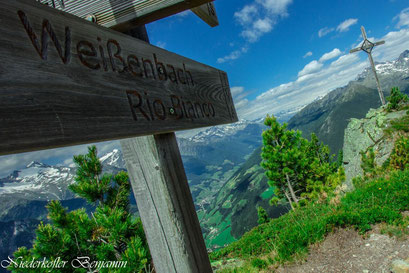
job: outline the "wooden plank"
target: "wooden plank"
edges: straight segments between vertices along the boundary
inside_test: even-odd
[[[141,216],[155,268],[157,273],[198,272],[211,272],[211,268],[192,199],[174,133],[169,133],[164,135],[156,136],[137,137],[132,139],[125,139],[121,141],[121,145],[134,194]],[[134,37],[149,42],[145,26],[132,29],[128,34]],[[196,271],[198,267],[201,271]]]
[[[219,25],[219,23],[215,7],[213,2],[210,2],[191,9],[194,13],[209,25],[209,26],[214,27]]]
[[[222,76],[224,72],[162,49],[120,33],[104,28],[71,15],[29,0],[19,0],[2,2],[0,13],[2,23],[0,27],[0,126],[0,154],[20,152],[159,133],[230,123],[237,120],[228,86]]]
[[[212,271],[196,213],[174,133],[121,140],[121,146],[140,214],[145,230],[156,272],[161,273],[208,273]]]
[[[141,25],[155,21],[186,10],[191,9],[211,1],[211,0],[131,0],[126,1],[120,0],[64,0],[62,6],[61,1],[41,0],[41,2],[47,4],[56,8],[78,16],[84,18],[90,15],[94,15],[98,24],[107,27],[111,27],[119,31],[125,31],[139,25]]]

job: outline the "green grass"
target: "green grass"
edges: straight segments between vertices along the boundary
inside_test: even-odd
[[[273,263],[281,263],[294,260],[295,257],[302,256],[308,252],[308,246],[324,239],[325,235],[339,227],[353,227],[363,233],[371,229],[371,225],[381,222],[385,223],[385,233],[399,234],[405,222],[400,212],[409,210],[409,170],[391,172],[387,178],[383,177],[363,183],[352,192],[346,194],[340,201],[338,205],[328,203],[318,204],[310,204],[305,207],[298,209],[253,229],[244,235],[241,239],[218,251],[211,253],[210,257],[213,261],[231,258],[240,259],[246,261],[245,265],[239,269],[227,269],[221,272],[252,272],[247,270],[252,267],[254,273],[259,266],[266,266],[266,264],[255,259],[268,254],[273,255]]]
[[[409,132],[409,110],[406,115],[400,119],[396,120],[391,122],[392,128],[396,131],[400,131]]]
[[[270,199],[274,196],[274,189],[273,187],[269,187],[268,189],[263,192],[260,196],[263,200]]]

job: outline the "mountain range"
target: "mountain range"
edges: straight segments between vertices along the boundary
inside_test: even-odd
[[[24,168],[12,171],[8,176],[0,179],[0,232],[3,236],[0,242],[0,259],[5,258],[14,252],[18,246],[30,246],[30,242],[34,237],[34,230],[41,221],[46,221],[47,211],[45,207],[50,200],[60,200],[64,206],[71,210],[84,207],[89,211],[93,208],[82,199],[76,198],[72,192],[68,190],[68,186],[73,183],[76,172],[75,167],[63,166],[53,166],[34,161]],[[233,171],[238,169],[252,151],[260,145],[261,141],[259,137],[263,126],[259,123],[241,120],[234,124],[207,128],[190,137],[179,137],[178,141],[192,193],[198,210],[203,210],[211,200]],[[109,173],[115,173],[121,170],[125,170],[125,163],[120,150],[116,149],[101,156],[100,160],[103,166],[103,171]],[[131,199],[132,210],[136,212],[136,205],[132,194]]]

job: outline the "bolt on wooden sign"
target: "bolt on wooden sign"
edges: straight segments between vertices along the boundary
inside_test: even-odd
[[[222,71],[175,54],[141,41],[30,0],[5,1],[1,6],[0,43],[0,154],[5,154],[136,136],[155,134],[235,122],[237,117],[231,95],[226,73]]]

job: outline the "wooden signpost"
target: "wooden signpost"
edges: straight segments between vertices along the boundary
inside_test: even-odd
[[[78,16],[84,18],[88,16],[94,16],[97,23],[103,26],[112,28],[116,30],[121,31],[158,20],[171,15],[206,4],[212,0],[131,0],[44,0],[40,0],[41,2],[53,7]]]
[[[0,154],[19,152],[106,140],[161,133],[234,122],[237,118],[230,93],[226,73],[122,34],[29,0],[7,1],[1,6],[0,45],[0,127],[2,131],[0,138]]]
[[[198,16],[209,25],[209,26],[214,27],[219,25],[219,23],[215,7],[213,2],[209,2],[200,6],[190,9]]]
[[[115,139],[121,139],[122,149],[157,273],[208,273],[212,271],[178,148],[174,131],[234,122],[237,120],[226,73],[148,44],[145,28],[123,29],[134,36],[145,38],[145,42],[105,28],[66,13],[45,6],[32,0],[17,0],[3,3],[0,9],[1,22],[0,29],[0,154],[6,154]]]

